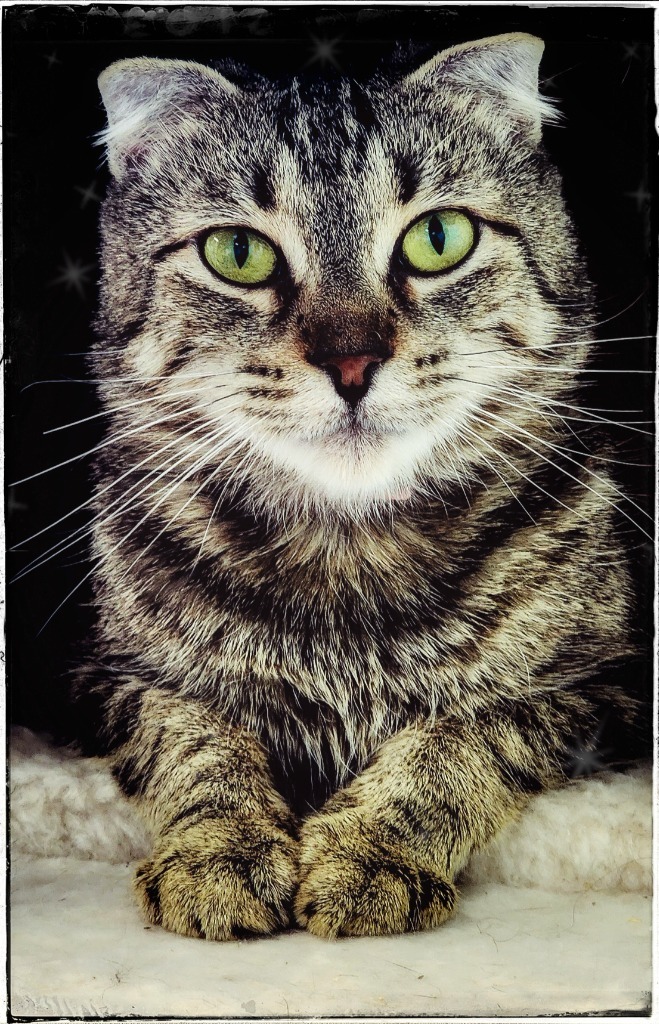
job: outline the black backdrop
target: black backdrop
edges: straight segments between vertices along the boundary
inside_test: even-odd
[[[598,346],[598,368],[622,370],[593,376],[591,405],[611,409],[645,409],[645,413],[621,414],[623,419],[647,419],[651,405],[650,377],[638,372],[654,365],[650,342],[637,338],[653,331],[655,305],[650,191],[654,178],[652,10],[638,8],[471,6],[274,6],[269,8],[182,5],[138,7],[126,4],[65,7],[52,3],[4,8],[5,197],[6,456],[8,484],[90,449],[103,435],[100,421],[49,434],[44,431],[95,413],[94,387],[81,382],[95,301],[98,202],[104,191],[107,174],[91,136],[104,126],[96,79],[103,67],[122,57],[146,55],[207,61],[228,55],[270,75],[307,70],[364,77],[398,42],[411,43],[418,60],[454,43],[515,30],[533,31],[547,42],[542,68],[543,92],[558,99],[565,123],[547,130],[545,141],[564,174],[567,199],[588,253],[591,275],[598,284],[602,337],[629,339]],[[58,726],[58,679],[78,638],[89,627],[88,588],[85,584],[49,618],[87,572],[83,549],[75,547],[17,580],[22,568],[84,521],[74,516],[28,544],[24,539],[65,514],[88,496],[86,458],[7,490],[8,536],[16,548],[9,557],[9,660],[14,687],[12,705],[16,720],[40,728]],[[639,435],[616,429],[630,462],[647,462],[652,452]],[[627,492],[647,501],[650,473],[642,468],[624,470]],[[638,545],[639,569],[648,591],[649,546]]]

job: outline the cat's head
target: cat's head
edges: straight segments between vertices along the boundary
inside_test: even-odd
[[[109,123],[104,136],[112,182],[102,215],[102,285],[95,362],[106,404],[116,410],[116,430],[157,436],[188,454],[182,468],[274,509],[309,507],[359,517],[433,489],[440,492],[497,460],[495,452],[506,449],[505,425],[538,419],[537,396],[563,395],[585,354],[575,333],[584,299],[584,280],[556,175],[540,147],[541,123],[553,113],[536,88],[542,43],[529,35],[511,34],[451,48],[402,79],[377,78],[365,85],[346,79],[236,84],[213,69],[179,60],[131,59],[112,64],[99,79]],[[543,373],[553,359],[566,373]]]

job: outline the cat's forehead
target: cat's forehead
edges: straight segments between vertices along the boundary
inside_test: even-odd
[[[318,216],[332,219],[332,223],[353,222],[379,214],[393,206],[467,198],[491,176],[487,137],[476,138],[472,124],[464,118],[450,94],[434,98],[432,107],[405,91],[388,90],[337,77],[335,81],[294,80],[284,89],[268,91],[249,97],[249,126],[244,119],[244,111],[218,134],[218,165],[227,184],[244,179],[247,194],[263,209],[283,211],[300,220]],[[243,174],[243,167],[249,164],[250,174]]]
[[[393,186],[405,202],[418,187],[423,171],[428,172],[442,155],[449,162],[453,152],[458,152],[463,165],[468,164],[473,140],[469,125],[454,106],[450,92],[433,98],[432,108],[419,102],[419,97],[404,91],[386,90],[346,79],[328,82],[293,80],[288,88],[272,97],[264,96],[261,136],[269,135],[271,159],[287,150],[297,163],[302,181],[311,186],[319,184],[353,188],[361,179],[374,171],[381,175],[381,187]]]

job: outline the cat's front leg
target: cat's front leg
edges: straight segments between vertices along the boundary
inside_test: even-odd
[[[386,741],[370,765],[345,789],[337,793],[302,828],[300,854],[300,883],[295,902],[296,919],[314,934],[327,937],[397,933],[433,927],[448,919],[458,902],[454,880],[474,849],[483,845],[522,808],[530,792],[542,789],[560,779],[558,750],[574,726],[573,712],[584,710],[577,698],[561,710],[559,699],[538,698],[532,708],[503,706],[475,720],[449,718],[408,728]]]
[[[292,898],[297,879],[296,820],[272,784],[265,751],[248,731],[229,724],[202,704],[158,689],[128,685],[108,697],[104,710],[107,731],[119,731],[122,742],[111,753],[114,774],[125,794],[138,803],[154,828],[154,848],[150,858],[139,864],[133,886],[143,913],[150,922],[182,934],[221,940],[274,932],[289,925]]]

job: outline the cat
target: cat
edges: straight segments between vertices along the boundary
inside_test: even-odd
[[[322,937],[388,934],[435,927],[451,917],[459,897],[456,882],[470,855],[518,815],[531,795],[566,781],[574,738],[599,736],[605,719],[633,731],[643,711],[625,681],[625,663],[635,652],[632,581],[624,546],[625,512],[596,419],[578,406],[596,311],[582,256],[562,196],[560,177],[542,148],[542,123],[557,116],[537,90],[542,41],[514,32],[451,47],[414,69],[357,82],[346,77],[299,77],[283,83],[184,61],[140,58],[115,62],[98,79],[109,125],[103,134],[111,180],[101,213],[101,287],[91,364],[109,427],[95,460],[93,563],[98,622],[73,690],[83,752],[108,757],[120,788],[142,811],[153,829],[153,854],[138,866],[133,890],[148,922],[211,941],[269,934],[297,924]],[[570,423],[576,415],[584,430],[576,441]]]

